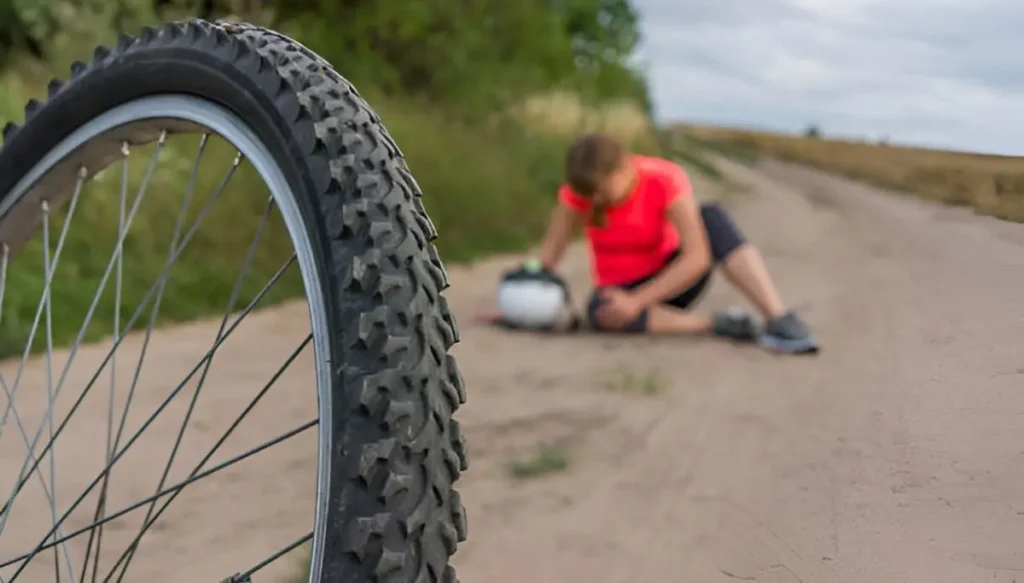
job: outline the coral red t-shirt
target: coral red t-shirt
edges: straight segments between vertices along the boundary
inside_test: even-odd
[[[599,227],[588,224],[584,229],[589,245],[593,278],[597,286],[622,285],[654,274],[664,266],[669,257],[680,246],[680,236],[673,224],[667,219],[666,208],[680,197],[692,196],[692,187],[686,172],[677,164],[661,158],[634,155],[631,160],[636,170],[635,188],[621,204],[607,208],[605,226]],[[589,198],[578,195],[566,184],[559,189],[559,202],[586,217],[593,202]]]

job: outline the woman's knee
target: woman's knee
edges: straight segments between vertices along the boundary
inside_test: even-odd
[[[609,320],[602,315],[600,308],[604,303],[595,291],[588,303],[587,310],[587,321],[591,329],[600,332],[623,333],[637,333],[647,331],[648,310],[645,310],[632,321],[626,324],[622,324]]]
[[[737,249],[743,246],[747,241],[745,236],[735,223],[726,209],[716,202],[706,202],[701,205],[701,213],[711,248],[713,260],[717,263],[722,262]]]

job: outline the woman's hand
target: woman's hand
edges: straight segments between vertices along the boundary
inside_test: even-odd
[[[682,254],[651,280],[640,286],[633,292],[641,302],[647,305],[654,305],[673,297],[697,282],[712,266],[712,255],[699,204],[693,196],[679,197],[666,208],[667,218],[680,234]]]
[[[645,307],[636,295],[628,291],[616,288],[608,288],[601,291],[602,304],[597,313],[598,318],[605,327],[620,329],[624,328],[633,321],[641,314]]]

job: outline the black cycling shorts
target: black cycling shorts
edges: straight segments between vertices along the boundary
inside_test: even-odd
[[[729,215],[719,204],[712,202],[701,204],[701,213],[710,245],[714,265],[720,264],[734,251],[745,243],[746,239]],[[683,310],[691,307],[703,294],[711,278],[711,269],[699,279],[699,280],[676,296],[663,303]],[[596,313],[602,302],[599,288],[592,292],[587,308],[587,319],[592,329],[603,330],[596,318]],[[634,289],[646,283],[661,273],[681,253],[678,249],[668,257],[662,269],[646,277],[617,287],[628,290]],[[625,328],[625,332],[643,332],[647,330],[648,313],[646,309],[638,317]]]

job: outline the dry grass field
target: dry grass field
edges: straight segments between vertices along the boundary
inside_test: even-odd
[[[701,139],[751,150],[765,156],[807,165],[884,187],[912,193],[925,198],[949,204],[973,207],[979,213],[1024,223],[1024,157],[997,156],[894,146],[876,143],[835,140],[759,132],[750,130],[687,125],[679,129]]]
[[[628,101],[611,102],[599,105],[584,104],[576,94],[569,92],[555,92],[547,94],[536,95],[525,100],[517,113],[532,131],[566,137],[571,137],[583,131],[604,131],[630,143],[634,143],[650,139],[654,129],[650,119],[638,104]]]
[[[519,105],[513,113],[520,119],[533,134],[550,136],[562,140],[568,140],[584,132],[599,131],[613,135],[627,144],[638,153],[662,155],[680,162],[688,169],[699,173],[715,181],[722,181],[724,177],[709,155],[720,155],[742,162],[749,162],[750,158],[744,149],[732,147],[727,143],[702,139],[686,132],[666,132],[657,127],[639,104],[631,101],[613,101],[600,104],[585,103],[577,95],[570,92],[553,92],[531,96]]]
[[[639,104],[631,101],[613,101],[599,104],[585,103],[574,93],[561,91],[530,96],[510,112],[535,136],[546,136],[564,143],[585,132],[600,131],[613,135],[637,151],[650,152],[658,151],[659,147],[657,130],[649,117]]]

